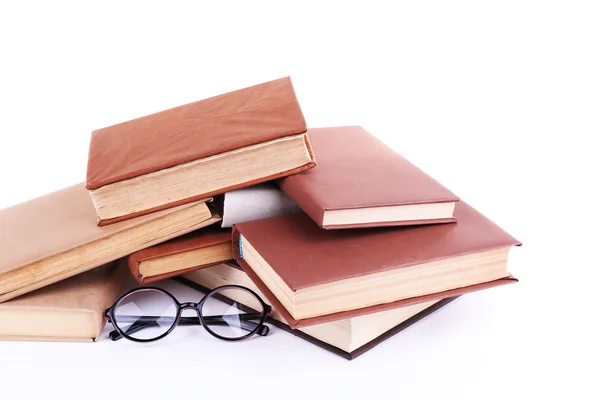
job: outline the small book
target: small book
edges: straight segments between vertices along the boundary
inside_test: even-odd
[[[215,203],[219,205],[222,209],[221,213],[222,217],[221,226],[224,228],[231,228],[233,224],[271,217],[300,211],[299,207],[284,193],[270,182],[228,192],[215,199]]]
[[[192,232],[185,235],[131,254],[128,258],[129,269],[138,282],[144,284],[176,276],[186,272],[233,260],[231,237],[231,230],[222,230],[218,227],[210,227]]]
[[[300,172],[315,166],[315,161],[306,132],[306,124],[290,78],[286,77],[195,102],[94,131],[91,138],[88,161],[86,186],[90,193],[101,225],[216,195]]]
[[[462,201],[456,207],[457,223],[404,227],[325,231],[321,229],[303,212],[237,224],[233,228],[234,256],[256,285],[264,284],[275,298],[268,301],[279,301],[288,314],[286,321],[294,327],[302,320],[305,324],[322,322],[325,315],[332,319],[398,307],[439,298],[450,297],[487,287],[514,281],[507,268],[509,250],[519,242],[487,218]]]
[[[0,304],[0,340],[61,341],[94,341],[100,336],[106,321],[104,315],[105,309],[111,306],[125,288],[127,273],[124,263],[120,260],[84,273],[24,295],[15,299]]]
[[[284,330],[347,359],[353,359],[371,349],[380,343],[447,304],[455,298],[436,300],[380,312],[348,318],[332,322],[318,324],[298,329],[291,329],[281,314],[274,309],[268,322]],[[268,300],[248,276],[234,263],[216,265],[211,267],[187,273],[175,278],[180,282],[203,291],[209,290],[222,285],[233,284],[244,286],[254,291],[269,304]]]
[[[309,129],[308,134],[316,157],[319,163],[319,167],[278,180],[280,188],[307,214],[323,229],[361,228],[385,226],[412,225],[451,222],[455,221],[454,211],[456,203],[459,199],[452,192],[359,126],[338,127]]]
[[[0,210],[0,281],[0,302],[4,301],[102,265],[137,251],[220,221],[220,217],[212,212],[204,202],[194,202],[103,227],[97,226],[95,210],[85,186],[81,183],[5,209]]]

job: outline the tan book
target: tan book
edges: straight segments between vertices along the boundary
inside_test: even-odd
[[[296,329],[291,329],[283,316],[273,309],[269,322],[280,328],[314,344],[348,359],[353,359],[433,312],[455,298],[447,298],[384,311],[351,317],[335,321],[317,324]],[[227,263],[189,272],[177,277],[178,281],[193,287],[198,285],[209,290],[222,285],[233,284],[244,286],[256,292],[265,302],[269,303],[268,299],[246,274],[239,267],[232,263]]]
[[[8,208],[0,211],[0,303],[7,300],[78,274],[135,252],[219,221],[220,217],[212,212],[204,202],[195,202],[103,227],[97,226],[95,210],[85,186],[81,183]]]
[[[306,131],[306,124],[290,78],[286,77],[184,105],[94,131],[90,143],[86,184],[95,205],[100,224],[106,224],[154,211],[209,197],[307,170],[316,165]]]
[[[0,305],[0,340],[63,341],[95,341],[101,333],[105,325],[104,310],[112,305],[124,289],[128,278],[126,266],[120,261],[115,261],[107,265],[54,284],[1,304]]]

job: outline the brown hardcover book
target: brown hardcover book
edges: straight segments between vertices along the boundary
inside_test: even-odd
[[[518,282],[517,279],[511,276],[480,284],[472,285],[442,292],[381,304],[321,316],[302,319],[295,319],[282,304],[282,303],[260,279],[244,260],[240,259],[236,262],[248,276],[272,306],[291,329],[297,330],[303,328],[321,324],[343,320],[353,317],[361,316],[384,311],[421,304],[442,299],[456,298],[464,294],[492,288],[512,283]]]
[[[334,353],[348,359],[353,359],[433,312],[454,299],[454,298],[435,300],[405,307],[323,323],[298,329],[291,329],[282,316],[274,308],[268,322],[284,330]],[[222,285],[235,284],[249,288],[254,291],[269,304],[268,300],[248,276],[234,263],[217,265],[187,273],[175,278],[180,282],[203,291],[209,290]]]
[[[204,202],[195,202],[103,227],[97,226],[95,210],[85,186],[81,183],[8,208],[0,211],[0,284],[0,302],[4,301],[107,263],[139,250],[165,241],[219,221],[220,217],[213,214]]]
[[[86,187],[91,194],[101,225],[200,199],[296,173],[313,167],[315,162],[306,131],[306,124],[290,78],[286,77],[174,108],[92,132],[89,152]]]
[[[279,186],[292,200],[322,228],[329,229],[428,224],[432,223],[455,222],[454,210],[458,197],[428,175],[359,126],[338,127],[309,129],[308,134],[316,157],[319,161],[319,167],[278,180]]]
[[[127,272],[124,263],[120,260],[43,288],[12,300],[0,304],[0,340],[63,341],[94,341],[100,336],[106,321],[104,317],[104,310],[112,305],[125,287]]]
[[[253,280],[263,282],[290,315],[286,320],[293,326],[300,320],[310,319],[314,323],[321,317],[373,307],[369,311],[411,304],[436,298],[452,297],[486,286],[514,281],[507,269],[508,254],[511,247],[520,243],[490,220],[463,202],[459,202],[456,207],[457,223],[405,227],[326,231],[321,229],[303,212],[233,225],[234,256]]]
[[[198,269],[233,260],[231,237],[231,230],[217,227],[209,227],[188,234],[131,254],[128,258],[129,269],[138,282],[144,284],[172,277]]]

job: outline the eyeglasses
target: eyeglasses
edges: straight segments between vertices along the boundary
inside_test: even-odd
[[[269,332],[269,327],[263,324],[271,309],[256,293],[249,289],[238,285],[226,285],[213,289],[208,293],[197,303],[181,303],[172,295],[163,289],[152,287],[140,287],[125,293],[110,308],[105,311],[105,315],[115,328],[108,336],[114,341],[123,338],[138,342],[148,342],[160,339],[172,332],[178,324],[187,325],[202,325],[212,335],[220,339],[232,341],[245,339],[255,334],[266,336]],[[182,312],[187,309],[192,309],[196,311],[198,317],[182,317]]]

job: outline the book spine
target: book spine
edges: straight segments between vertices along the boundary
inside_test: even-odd
[[[238,260],[243,258],[243,250],[241,244],[241,235],[237,228],[235,224],[234,224],[232,228],[232,251],[234,260]]]
[[[282,179],[275,182],[281,190],[297,204],[300,209],[312,219],[319,227],[323,228],[323,223],[325,208],[319,205],[318,203],[302,183],[302,178],[297,176],[293,176],[292,179]]]
[[[132,275],[136,280],[138,282],[143,285],[144,281],[143,277],[140,272],[139,269],[140,262],[134,258],[130,256],[127,261],[129,269]]]

